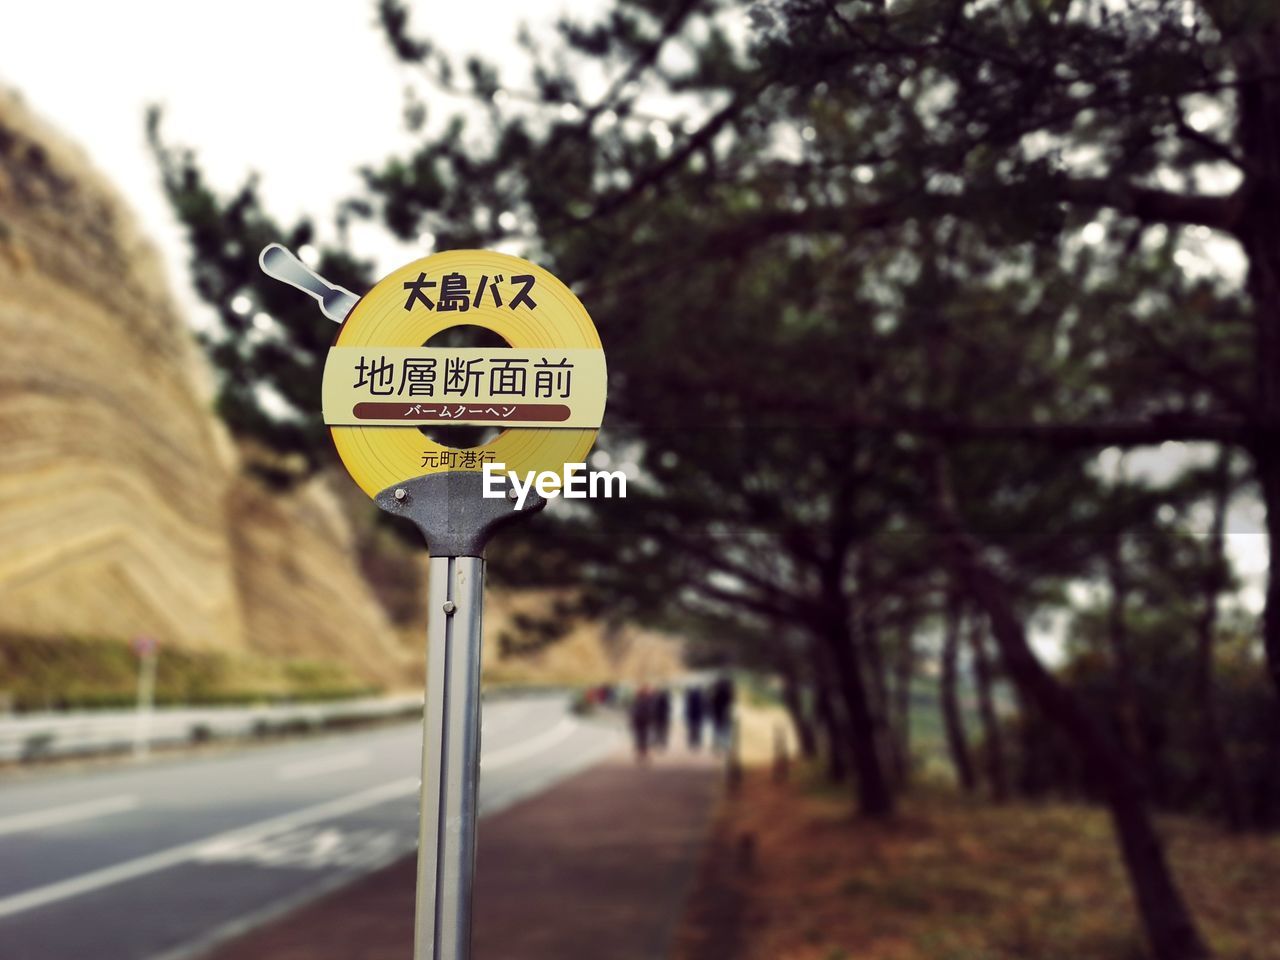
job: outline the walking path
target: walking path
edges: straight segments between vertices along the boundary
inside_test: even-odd
[[[612,758],[543,793],[482,821],[479,829],[473,960],[665,960],[669,955],[722,783],[721,768],[711,757],[676,752],[640,765],[625,755]],[[411,955],[415,865],[410,857],[220,949],[211,960],[404,960]]]

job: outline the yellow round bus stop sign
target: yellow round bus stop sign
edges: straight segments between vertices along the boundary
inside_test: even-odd
[[[323,382],[324,417],[343,463],[355,481],[371,497],[393,485],[418,476],[445,471],[482,471],[488,463],[521,473],[562,470],[565,464],[584,462],[604,415],[607,375],[601,342],[589,314],[571,290],[552,274],[521,258],[489,251],[463,250],[440,253],[412,262],[379,281],[347,314],[326,360]],[[502,432],[481,446],[463,449],[446,446],[425,436],[417,427],[459,424],[496,426]],[[424,346],[438,333],[462,325],[483,327],[503,338],[507,348],[445,348]]]

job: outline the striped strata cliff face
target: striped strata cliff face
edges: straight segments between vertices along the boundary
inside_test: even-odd
[[[208,376],[187,328],[170,299],[157,255],[136,229],[128,212],[82,153],[40,123],[14,96],[0,92],[0,633],[128,638],[153,633],[162,643],[338,660],[366,679],[393,684],[405,678],[417,654],[408,654],[359,571],[344,516],[320,481],[286,496],[267,492],[243,472],[203,388]]]

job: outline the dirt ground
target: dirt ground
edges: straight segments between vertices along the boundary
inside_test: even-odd
[[[675,960],[1096,960],[1135,960],[1146,955],[1107,817],[1098,809],[1064,804],[992,806],[935,788],[908,799],[895,823],[880,826],[854,820],[847,797],[796,774],[785,786],[772,782],[766,771],[749,771],[740,792],[723,804],[695,894],[679,936]],[[1277,960],[1280,956],[1280,915],[1273,900],[1280,873],[1280,837],[1231,836],[1209,823],[1183,818],[1161,820],[1176,874],[1207,937],[1221,960]]]

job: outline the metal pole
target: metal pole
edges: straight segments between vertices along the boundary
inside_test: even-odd
[[[431,473],[406,479],[374,494],[379,508],[412,521],[424,536],[430,554],[428,634],[414,960],[468,960],[470,948],[480,749],[480,673],[484,562],[483,555],[488,540],[501,528],[546,508],[546,499],[533,490],[522,498],[509,486],[506,498],[492,498],[482,473],[475,469]],[[277,243],[263,248],[259,262],[264,273],[304,291],[317,300],[324,315],[343,323],[359,299],[354,294],[323,279]]]
[[[412,478],[378,493],[374,500],[382,510],[411,520],[423,534],[431,557],[429,564],[427,665],[415,928],[414,960],[468,960],[470,953],[480,750],[480,700],[481,636],[485,545],[498,530],[546,507],[546,498],[531,495],[518,510],[515,497],[485,497],[481,473],[449,471]]]
[[[430,561],[428,638],[414,960],[468,960],[470,949],[480,742],[480,677],[484,560],[478,557],[433,557]]]

